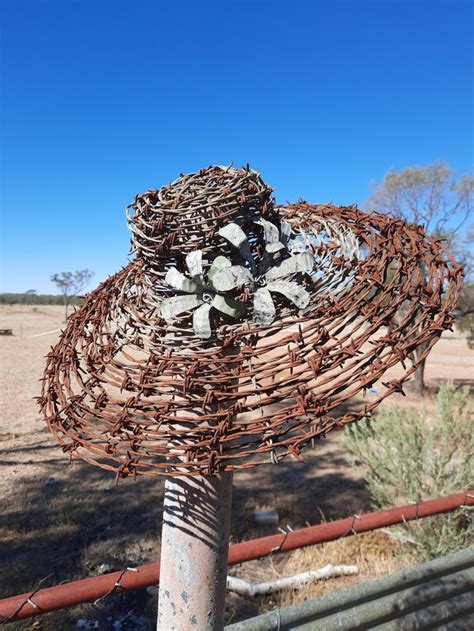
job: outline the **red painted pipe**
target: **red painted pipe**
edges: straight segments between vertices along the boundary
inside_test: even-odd
[[[451,511],[463,505],[474,505],[474,489],[468,491],[408,505],[365,514],[360,516],[354,516],[293,531],[286,535],[279,534],[248,541],[231,545],[229,551],[229,564],[235,564],[259,558],[270,554],[272,549],[276,552],[284,552],[311,545],[331,541],[352,534],[357,534],[417,519]]]
[[[288,551],[307,546],[334,540],[347,535],[356,534],[400,523],[451,511],[463,505],[474,505],[474,489],[465,492],[408,505],[346,518],[293,531],[286,534],[279,534],[230,545],[229,550],[229,565],[256,559],[275,553]],[[159,579],[159,563],[152,563],[138,567],[72,582],[0,600],[0,624],[17,620],[96,600],[115,592],[120,593],[134,590],[157,584]]]

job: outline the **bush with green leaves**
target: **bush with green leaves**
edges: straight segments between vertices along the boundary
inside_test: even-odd
[[[382,408],[375,416],[345,428],[344,441],[354,457],[354,461],[362,464],[366,472],[366,481],[376,508],[383,508],[420,501],[469,489],[473,487],[474,433],[472,407],[468,388],[455,388],[451,382],[440,387],[437,399],[436,414],[432,416],[414,409],[397,406]],[[472,541],[473,531],[471,515],[465,507],[454,512],[411,522],[408,527],[420,559],[429,559],[466,547]]]

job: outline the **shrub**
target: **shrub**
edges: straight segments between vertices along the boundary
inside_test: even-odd
[[[474,443],[473,419],[468,388],[457,389],[449,382],[440,388],[437,399],[437,411],[433,418],[416,410],[392,406],[381,410],[375,417],[347,427],[344,433],[344,442],[354,456],[354,460],[362,464],[366,471],[366,482],[371,493],[375,507],[382,508],[419,501],[469,489],[473,481]],[[415,540],[420,559],[430,559],[460,549],[468,545],[472,535],[472,523],[467,509],[460,509],[454,512],[413,522],[408,526],[411,538]]]

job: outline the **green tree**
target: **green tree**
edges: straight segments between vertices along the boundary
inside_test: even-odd
[[[56,284],[62,296],[65,309],[65,319],[67,319],[69,305],[72,299],[80,294],[85,288],[94,274],[95,273],[87,269],[71,272],[65,272],[57,273],[51,276],[51,281]]]
[[[474,267],[472,245],[470,245],[469,222],[472,217],[474,205],[474,175],[470,173],[456,177],[451,168],[444,162],[436,162],[426,166],[407,167],[399,171],[389,170],[380,183],[376,185],[366,204],[369,209],[399,217],[411,222],[423,225],[426,231],[437,239],[445,239],[457,262],[464,265],[466,282],[471,282]],[[422,361],[415,374],[415,389],[420,394],[424,389],[424,377],[425,361]],[[424,348],[419,347],[414,359],[423,352]]]

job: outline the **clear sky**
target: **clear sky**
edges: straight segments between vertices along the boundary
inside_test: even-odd
[[[466,171],[472,162],[472,2],[454,0],[402,1],[219,0],[171,1],[3,0],[0,7],[3,27],[2,134],[3,164],[2,203],[2,291],[56,292],[48,279],[55,272],[89,268],[96,272],[90,288],[126,263],[129,238],[123,209],[137,193],[163,185],[179,175],[212,164],[251,164],[274,189],[278,202],[293,201],[300,197],[314,202],[363,203],[370,191],[370,182],[381,179],[386,170],[444,159],[458,172]]]

